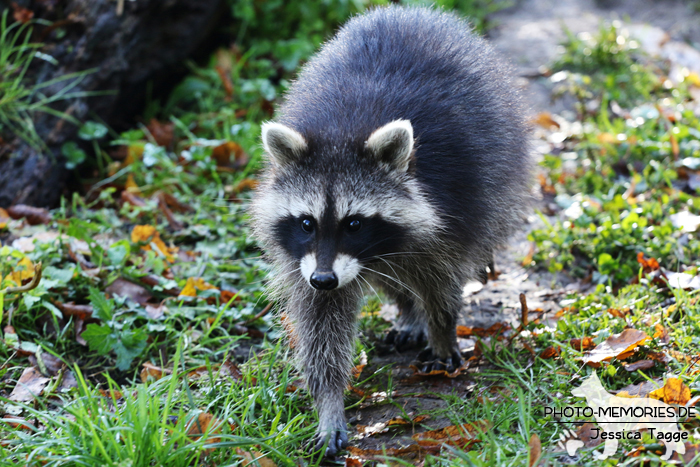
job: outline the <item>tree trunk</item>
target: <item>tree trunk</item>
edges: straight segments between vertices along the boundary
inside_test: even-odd
[[[22,2],[14,8],[26,8],[34,13],[34,17],[53,21],[52,26],[34,25],[33,40],[46,44],[40,51],[57,59],[58,65],[36,59],[30,73],[34,82],[41,83],[66,74],[92,69],[97,70],[84,76],[72,92],[113,91],[99,96],[74,98],[60,102],[56,107],[80,121],[99,119],[110,125],[132,120],[142,107],[149,81],[156,91],[166,83],[172,84],[173,71],[203,43],[223,16],[225,5],[222,0],[35,0]],[[78,128],[67,121],[45,114],[36,114],[35,119],[36,130],[49,149],[42,152],[17,138],[0,149],[0,207],[23,203],[36,206],[55,206],[65,189],[68,172],[60,149],[65,142],[76,138]],[[45,89],[51,95],[68,84],[65,80]]]

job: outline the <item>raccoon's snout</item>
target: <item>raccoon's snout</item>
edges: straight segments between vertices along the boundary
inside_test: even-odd
[[[317,289],[322,290],[331,290],[337,287],[339,282],[336,274],[332,271],[316,271],[312,273],[309,281],[312,286]]]

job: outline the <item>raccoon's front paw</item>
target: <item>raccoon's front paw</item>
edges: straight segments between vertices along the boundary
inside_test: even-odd
[[[320,451],[328,442],[324,456],[334,456],[340,451],[348,446],[348,434],[346,429],[336,429],[333,430],[316,433],[316,438],[315,451]]]
[[[449,373],[453,373],[462,366],[464,362],[458,350],[454,350],[450,356],[446,358],[440,358],[434,354],[432,348],[427,348],[417,356],[418,366],[421,370],[422,373],[429,373],[432,371],[446,371]]]
[[[391,329],[385,338],[384,343],[388,345],[392,345],[400,352],[416,347],[425,343],[426,339],[425,332],[421,329],[404,329],[406,330]]]

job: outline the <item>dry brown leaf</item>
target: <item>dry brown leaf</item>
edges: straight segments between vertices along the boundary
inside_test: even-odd
[[[211,371],[214,376],[220,375],[228,377],[236,381],[239,381],[243,380],[243,375],[239,368],[234,364],[226,360],[223,364],[216,364],[211,366]],[[188,377],[192,379],[196,379],[209,376],[209,369],[205,366],[201,366],[192,370],[188,373]]]
[[[621,333],[609,337],[589,352],[585,353],[582,359],[583,362],[589,364],[596,364],[604,361],[608,361],[623,354],[634,351],[639,346],[651,339],[646,333],[640,330],[628,328]]]
[[[473,327],[469,327],[461,325],[457,325],[457,337],[468,337],[472,336],[485,337],[501,333],[506,331],[510,329],[510,326],[506,323],[495,323],[488,328]]]
[[[158,380],[165,376],[166,374],[170,374],[172,371],[168,369],[164,369],[147,362],[143,364],[143,368],[140,374],[141,379],[144,383],[150,378],[154,380]]]
[[[118,400],[123,398],[123,394],[120,391],[116,390],[109,390],[99,389],[98,392],[99,392],[101,396],[114,400]]]
[[[243,458],[243,462],[241,464],[242,467],[246,467],[250,465],[262,467],[276,467],[276,464],[271,460],[262,455],[261,453],[253,450],[252,452],[245,451],[241,448],[237,448],[235,453]]]
[[[538,356],[542,359],[549,359],[557,357],[560,355],[561,349],[559,346],[551,346],[542,351],[541,354]]]
[[[20,23],[25,24],[31,21],[34,16],[34,12],[31,10],[18,5],[16,2],[12,2],[13,16],[14,20]]]
[[[35,432],[36,430],[34,424],[21,417],[20,417],[7,414],[3,416],[3,425],[8,426],[14,429],[19,429],[24,431]]]
[[[539,458],[541,457],[542,449],[541,442],[539,436],[535,433],[533,433],[530,439],[528,444],[529,450],[529,467],[532,467],[538,464]]]
[[[653,381],[645,381],[641,383],[629,385],[623,388],[616,392],[616,395],[619,397],[631,398],[644,397],[648,397],[650,393],[659,388],[662,388],[662,382],[658,380]]]
[[[532,119],[532,123],[540,126],[546,129],[559,129],[561,125],[554,120],[549,112],[542,112]]]
[[[660,343],[667,344],[670,342],[670,336],[668,330],[664,326],[660,324],[656,324],[655,327],[655,332],[653,336],[653,338],[658,339]]]
[[[186,434],[194,441],[198,441],[206,432],[210,435],[219,434],[221,431],[222,422],[209,413],[205,412],[201,412],[189,422]],[[207,441],[213,443],[220,441],[220,438],[208,438]]]
[[[105,291],[113,296],[115,295],[128,297],[128,298],[141,305],[145,305],[152,296],[148,290],[141,286],[122,278],[118,278],[107,287],[106,287]]]
[[[362,463],[359,459],[351,458],[346,458],[345,463],[345,467],[362,467]]]
[[[600,444],[603,441],[599,435],[598,427],[592,423],[585,423],[576,430],[577,437],[583,442],[585,447],[592,448]]]
[[[619,309],[613,308],[611,308],[606,311],[614,317],[624,319],[627,315],[631,314],[631,310],[629,308]]]
[[[30,225],[47,224],[51,222],[51,216],[48,210],[21,204],[18,204],[7,208],[7,212],[12,219],[20,219],[24,218]]]
[[[624,369],[629,372],[633,372],[639,370],[643,370],[653,368],[655,364],[653,360],[646,359],[644,360],[640,360],[636,362],[627,364],[623,364]]]
[[[160,146],[168,147],[172,144],[174,137],[174,124],[171,122],[161,122],[154,118],[152,118],[146,127],[155,141]]]
[[[212,156],[216,161],[218,167],[226,167],[239,168],[247,164],[249,158],[243,149],[237,142],[227,141],[218,146],[214,147],[212,152]]]
[[[660,269],[660,266],[657,260],[653,258],[645,259],[643,253],[639,252],[637,255],[637,262],[642,266],[644,274],[647,274],[653,271]]]
[[[383,450],[367,449],[362,449],[354,446],[350,446],[346,449],[351,455],[367,460],[385,460],[387,456],[392,457],[401,457],[409,455],[414,456],[420,456],[425,454],[425,450],[420,446],[415,444],[402,448],[388,448]]]
[[[584,351],[593,349],[596,345],[591,337],[586,336],[582,338],[575,338],[571,339],[569,343],[572,348],[579,351]]]
[[[428,431],[414,434],[412,437],[421,447],[433,447],[445,444],[461,448],[466,450],[474,444],[480,442],[478,438],[479,434],[492,426],[485,419],[471,423],[467,423],[460,425],[452,425],[441,429]]]
[[[50,378],[44,377],[41,373],[38,368],[32,366],[25,369],[19,379],[15,387],[9,396],[8,399],[15,402],[29,402],[40,395],[50,380]]]
[[[64,318],[68,316],[75,316],[83,320],[87,319],[92,317],[93,309],[92,305],[80,304],[76,304],[73,302],[64,303],[53,301],[54,305],[61,311],[64,316]]]

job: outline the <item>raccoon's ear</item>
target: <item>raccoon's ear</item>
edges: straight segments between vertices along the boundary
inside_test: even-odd
[[[262,126],[262,141],[265,151],[271,158],[273,163],[280,166],[284,166],[298,161],[302,154],[307,150],[308,146],[306,141],[302,135],[296,131],[284,125],[273,122],[265,122]]]
[[[387,164],[396,170],[403,172],[407,171],[412,155],[414,142],[412,124],[407,120],[396,120],[381,127],[373,132],[368,139],[365,144],[366,149],[381,163]]]

